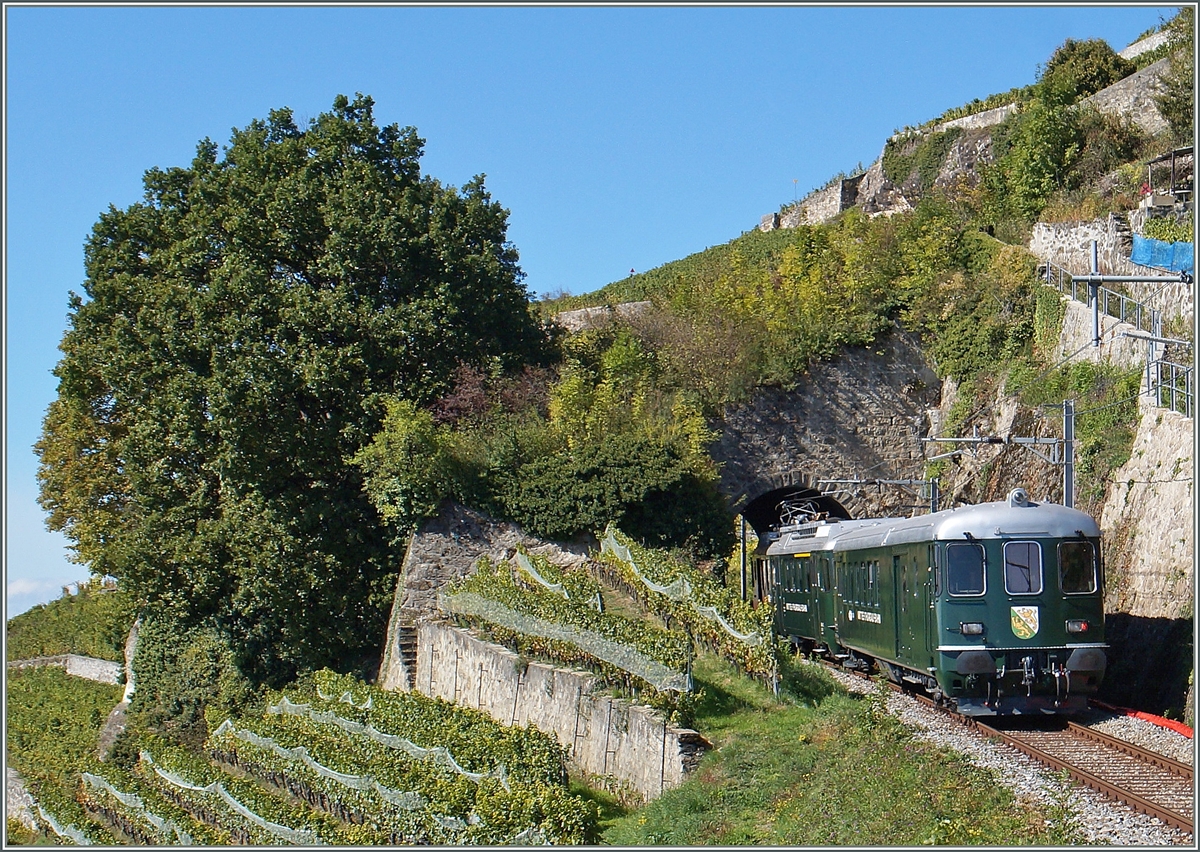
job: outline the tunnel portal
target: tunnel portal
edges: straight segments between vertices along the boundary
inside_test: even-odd
[[[741,512],[747,523],[754,528],[760,542],[765,543],[770,530],[784,524],[827,518],[849,520],[852,516],[836,499],[813,488],[797,485],[789,485],[766,492],[746,503]]]

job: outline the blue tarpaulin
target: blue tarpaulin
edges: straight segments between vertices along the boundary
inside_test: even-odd
[[[1188,242],[1169,243],[1162,241],[1143,237],[1135,234],[1133,238],[1133,247],[1130,259],[1133,263],[1171,271],[1184,271],[1194,275],[1194,243]]]

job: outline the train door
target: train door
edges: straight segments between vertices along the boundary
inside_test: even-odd
[[[893,575],[895,592],[897,660],[906,665],[920,667],[919,655],[925,644],[923,640],[928,613],[926,586],[927,571],[923,570],[919,564],[916,552],[893,554]]]
[[[935,664],[934,654],[937,645],[936,608],[937,598],[940,588],[936,545],[930,544],[927,548],[924,580],[922,584],[923,592],[923,606],[925,611],[923,638],[914,651],[925,661],[922,665],[927,669]]]
[[[751,593],[754,600],[770,604],[774,601],[773,588],[778,579],[776,572],[778,558],[769,558],[755,559]]]
[[[832,556],[829,552],[814,553],[813,561],[817,572],[817,593],[813,596],[816,603],[816,612],[814,616],[814,622],[818,630],[818,638],[827,648],[832,649],[837,646],[836,621],[837,605]]]
[[[906,563],[902,555],[893,554],[893,587],[895,598],[896,656],[897,662],[906,663],[911,662],[911,638],[908,624],[910,619],[909,576]]]

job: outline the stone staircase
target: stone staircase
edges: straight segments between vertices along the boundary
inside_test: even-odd
[[[395,645],[401,667],[403,684],[400,688],[404,690],[412,690],[415,685],[415,681],[417,654],[417,627],[414,623],[399,624],[395,634]]]

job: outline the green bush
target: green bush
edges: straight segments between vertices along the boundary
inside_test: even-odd
[[[1155,95],[1155,102],[1169,126],[1174,140],[1180,144],[1190,144],[1194,134],[1195,76],[1194,7],[1185,5],[1165,27],[1170,32],[1169,47],[1171,61],[1162,79],[1163,89]]]
[[[186,626],[173,623],[168,617],[147,617],[139,632],[138,649],[134,659],[136,690],[131,703],[131,712],[139,724],[152,728],[189,747],[198,748],[208,733],[205,721],[205,708],[212,707],[215,711],[231,714],[241,711],[252,702],[256,694],[250,682],[239,670],[237,654],[216,626]]]
[[[1082,506],[1099,509],[1107,487],[1115,471],[1129,459],[1138,420],[1138,400],[1142,372],[1082,361],[1036,372],[1025,372],[1010,379],[1010,389],[1020,393],[1021,403],[1032,408],[1045,404],[1059,404],[1065,399],[1075,400],[1076,422],[1076,441],[1075,445],[1077,497]]]
[[[1115,83],[1134,72],[1136,64],[1121,57],[1103,39],[1091,39],[1082,41],[1067,39],[1052,55],[1046,64],[1040,77],[1039,84],[1044,91],[1053,91],[1067,103],[1073,103]]]
[[[531,461],[501,479],[497,497],[506,514],[532,533],[545,538],[563,540],[602,529],[610,520],[622,524],[636,537],[662,547],[691,546],[706,557],[724,552],[733,545],[732,518],[713,482],[700,479],[678,447],[653,437],[617,433]]]
[[[1172,218],[1163,217],[1148,219],[1142,229],[1143,236],[1154,239],[1172,243],[1177,242],[1192,242],[1194,238],[1194,220],[1190,212],[1182,222]]]

